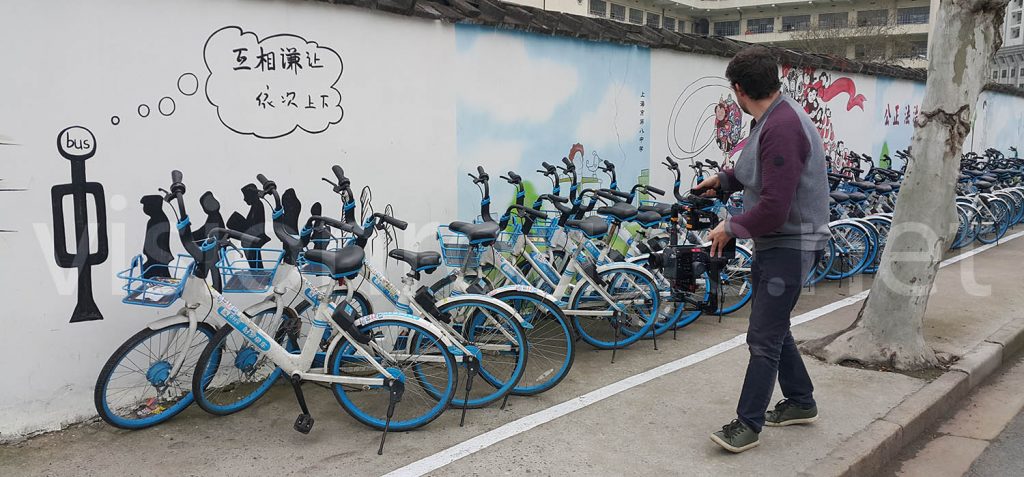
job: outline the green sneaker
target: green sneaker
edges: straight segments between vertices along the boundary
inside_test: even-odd
[[[755,447],[759,445],[759,438],[758,434],[737,419],[722,427],[722,430],[714,432],[711,436],[711,440],[725,449],[734,453],[739,453]]]
[[[816,421],[818,417],[818,412],[816,406],[806,409],[797,404],[792,402],[787,399],[783,399],[777,403],[774,409],[767,412],[766,415],[765,425],[775,427],[812,423]]]

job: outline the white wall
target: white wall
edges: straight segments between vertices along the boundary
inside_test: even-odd
[[[174,2],[95,1],[46,4],[26,0],[6,3],[0,19],[0,44],[9,45],[0,84],[5,96],[0,131],[21,145],[0,147],[0,187],[28,189],[23,192],[0,192],[0,228],[16,232],[0,234],[0,288],[5,308],[0,347],[0,438],[45,429],[93,415],[92,387],[103,363],[118,345],[159,314],[152,309],[122,305],[115,275],[141,248],[146,219],[138,198],[169,185],[171,168],[183,170],[193,221],[202,222],[204,215],[196,203],[203,192],[212,189],[221,201],[225,219],[234,209],[246,213],[239,189],[262,172],[284,187],[295,187],[306,211],[314,200],[324,201],[326,212],[339,208],[321,177],[329,176],[332,164],[342,164],[355,186],[372,185],[378,208],[391,201],[399,215],[415,224],[409,235],[433,236],[434,228],[425,224],[455,218],[455,107],[450,76],[454,33],[450,26],[322,3],[182,0]],[[318,135],[299,130],[274,140],[236,134],[223,125],[201,89],[208,75],[204,61],[204,43],[218,28],[234,24],[262,38],[287,32],[336,50],[345,64],[338,84],[345,118]],[[110,240],[110,258],[92,270],[96,299],[104,320],[68,324],[76,302],[76,272],[56,267],[53,256],[50,186],[70,182],[69,164],[55,149],[58,131],[73,124],[89,128],[97,138],[96,155],[86,163],[88,180],[102,183],[106,193]],[[201,82],[199,94],[184,96],[175,86],[180,74],[192,71]],[[243,100],[255,100],[254,84],[242,82],[227,87]],[[177,103],[173,114],[163,117],[156,109],[165,95]],[[288,87],[328,88],[302,79],[304,72]],[[281,116],[270,115],[256,122],[272,129]],[[147,119],[136,113],[140,103],[152,108]],[[171,237],[172,251],[183,252],[176,237]]]
[[[146,218],[137,200],[168,185],[170,169],[183,170],[194,221],[203,219],[196,200],[206,189],[216,192],[225,217],[244,208],[239,189],[261,171],[285,187],[296,187],[306,210],[314,200],[324,201],[326,212],[338,209],[321,179],[333,164],[341,164],[357,186],[372,185],[378,210],[389,201],[411,225],[401,243],[408,248],[433,248],[436,223],[473,217],[477,199],[463,172],[479,163],[492,172],[496,204],[505,203],[511,190],[496,177],[514,166],[544,192],[548,184],[531,173],[541,161],[557,162],[579,143],[585,148],[582,166],[593,167],[595,155],[619,163],[621,185],[629,186],[650,168],[654,184],[670,187],[661,157],[723,159],[708,119],[718,101],[731,95],[722,78],[727,59],[442,23],[317,2],[220,0],[51,2],[7,1],[0,19],[0,44],[8,45],[0,81],[3,100],[0,134],[19,145],[0,145],[0,189],[26,189],[0,193],[0,231],[0,258],[0,295],[5,305],[0,355],[0,440],[64,425],[93,415],[92,388],[100,367],[117,346],[160,312],[120,304],[119,282],[113,277],[140,250]],[[95,298],[105,320],[68,324],[77,299],[76,273],[56,266],[53,250],[50,187],[70,182],[69,163],[56,151],[57,132],[71,125],[85,126],[96,135],[96,155],[87,162],[87,179],[103,184],[107,199],[110,257],[92,270]],[[884,125],[886,108],[919,104],[924,85],[891,79],[830,73],[826,85],[848,76],[864,99],[851,108],[845,92],[819,105],[830,110],[833,134],[852,150],[877,156],[884,146],[893,151],[909,144],[911,130],[905,123]],[[219,46],[211,62],[229,86],[217,75],[208,90],[204,45],[215,30],[235,25],[261,39],[287,33],[338,53],[344,70],[336,83],[306,72],[290,76],[241,75],[231,70],[231,52]],[[344,117],[261,111],[252,106],[258,92],[267,84],[339,95]],[[974,150],[1019,142],[1021,99],[987,93]],[[494,71],[538,71],[541,85],[516,89]],[[197,75],[198,93],[190,96],[178,91],[177,81],[185,72]],[[668,141],[703,144],[711,137],[708,148],[671,149]],[[275,136],[287,131],[291,120],[305,127],[273,140],[236,132]],[[163,96],[175,101],[174,112],[165,116],[158,111]],[[692,84],[708,86],[684,101],[679,96]],[[152,110],[145,119],[137,111],[143,103]],[[182,251],[175,237],[171,249]],[[370,255],[381,262],[380,249]]]

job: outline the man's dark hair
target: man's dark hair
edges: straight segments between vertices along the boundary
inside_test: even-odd
[[[739,85],[743,92],[751,98],[756,100],[765,98],[781,88],[777,60],[768,49],[760,46],[751,46],[739,51],[728,64],[726,71],[726,77],[732,85]]]

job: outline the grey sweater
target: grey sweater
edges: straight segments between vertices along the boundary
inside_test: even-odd
[[[730,191],[743,190],[744,213],[730,218],[725,224],[725,229],[732,237],[753,238],[756,249],[766,249],[778,247],[814,251],[823,249],[828,239],[829,199],[829,186],[826,174],[827,168],[823,144],[815,126],[799,105],[788,96],[780,95],[753,127],[733,169],[718,173],[723,188]]]

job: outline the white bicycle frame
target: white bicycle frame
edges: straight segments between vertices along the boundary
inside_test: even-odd
[[[362,280],[367,281],[398,309],[404,312],[419,317],[433,325],[446,345],[458,349],[456,359],[461,362],[465,357],[474,355],[465,345],[469,342],[449,324],[438,319],[421,307],[415,300],[415,286],[417,282],[409,276],[402,276],[402,290],[395,287],[385,275],[368,263],[364,263],[360,276]],[[442,299],[435,303],[438,308],[448,305],[475,300],[482,301],[511,315],[525,328],[532,327],[508,304],[487,295],[464,294]],[[473,345],[482,350],[501,352],[513,350],[510,344],[494,344],[474,343]],[[509,341],[515,341],[515,337],[502,326],[495,326]],[[487,319],[496,324],[496,320],[487,312]],[[350,285],[349,290],[354,289]]]

